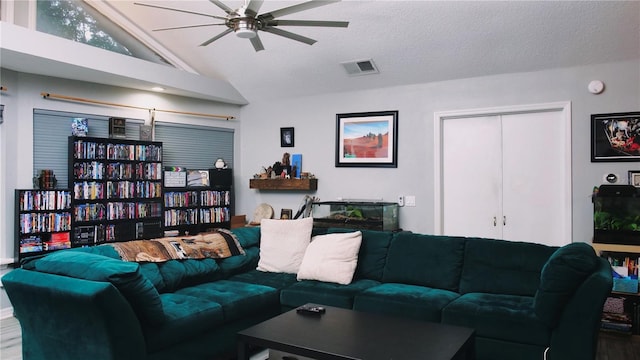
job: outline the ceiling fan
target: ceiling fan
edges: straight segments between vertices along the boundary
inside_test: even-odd
[[[265,50],[257,31],[262,31],[312,45],[316,40],[278,28],[284,26],[346,27],[350,24],[345,21],[290,20],[278,20],[279,17],[311,9],[340,1],[341,0],[314,0],[294,5],[265,13],[257,14],[264,0],[246,0],[243,6],[234,10],[218,0],[208,0],[226,12],[227,16],[219,16],[180,9],[141,3],[133,3],[136,5],[198,15],[225,21],[221,23],[213,23],[161,28],[152,31],[161,31],[201,27],[224,25],[228,28],[221,33],[203,42],[200,46],[206,46],[228,34],[234,32],[238,37],[250,39],[255,51]]]

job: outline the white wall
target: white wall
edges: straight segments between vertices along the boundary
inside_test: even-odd
[[[276,102],[253,103],[242,108],[243,147],[241,152],[243,176],[235,187],[241,189],[248,189],[249,178],[261,168],[280,160],[284,151],[303,154],[303,170],[313,172],[319,180],[316,194],[323,202],[340,198],[382,198],[386,201],[396,201],[398,195],[416,195],[417,206],[400,208],[400,224],[403,229],[424,233],[434,233],[433,178],[433,112],[440,111],[566,101],[572,102],[573,220],[573,242],[590,242],[592,235],[592,211],[590,197],[593,186],[601,184],[604,173],[616,172],[626,179],[628,169],[639,169],[638,163],[590,163],[590,113],[640,111],[640,63],[636,61],[476,78],[434,83],[290,99]],[[398,168],[335,168],[336,113],[395,110],[399,110],[398,133]],[[281,208],[297,209],[304,193],[264,192],[250,190],[239,192],[237,209],[250,216],[258,204],[265,202],[273,205],[277,218]],[[279,127],[295,127],[295,148],[280,148]],[[599,96],[587,92],[587,84],[594,79],[602,80],[606,85],[606,91]]]
[[[1,84],[9,90],[0,93],[0,102],[5,105],[4,120],[0,134],[0,276],[7,271],[6,264],[13,262],[14,250],[14,190],[18,188],[32,188],[33,171],[33,109],[46,109],[139,119],[148,119],[148,111],[126,108],[44,99],[39,93],[45,92],[121,104],[150,108],[224,115],[228,115],[238,118],[230,121],[158,112],[155,117],[156,121],[191,124],[235,129],[234,144],[234,152],[240,154],[240,106],[208,101],[83,82],[35,75],[0,69]],[[3,289],[0,293],[0,318],[3,310],[10,306]],[[242,159],[238,156],[234,161],[233,167],[239,169]],[[211,159],[211,167],[216,159]]]
[[[273,206],[278,217],[281,208],[297,209],[304,193],[261,192],[249,189],[249,179],[255,172],[280,160],[284,151],[303,154],[303,170],[313,172],[319,179],[319,190],[314,194],[322,200],[333,200],[337,198],[382,198],[386,201],[395,201],[398,195],[416,195],[417,207],[403,207],[400,212],[401,227],[415,232],[432,233],[434,228],[433,183],[433,114],[437,111],[565,101],[572,101],[573,129],[573,241],[590,242],[592,234],[590,194],[593,186],[600,184],[604,173],[615,172],[626,178],[627,170],[640,168],[636,163],[590,163],[590,113],[640,111],[640,63],[636,61],[517,74],[513,74],[326,95],[250,104],[244,107],[115,87],[13,72],[5,69],[0,72],[1,83],[9,90],[0,94],[0,102],[5,104],[5,121],[0,132],[0,259],[13,258],[14,188],[31,188],[33,148],[32,139],[33,108],[37,108],[146,119],[147,111],[42,99],[40,92],[47,92],[140,106],[229,115],[237,117],[235,121],[214,120],[180,115],[158,114],[156,120],[232,128],[236,130],[234,171],[236,188],[237,214],[247,214],[249,219],[258,204],[266,202]],[[334,167],[336,113],[399,110],[399,131],[398,168],[338,168]],[[291,126],[295,128],[295,148],[280,148],[279,128]],[[591,95],[586,89],[588,82],[598,78],[606,83],[606,91],[600,95]],[[9,303],[3,290],[0,294],[0,315],[8,309]]]

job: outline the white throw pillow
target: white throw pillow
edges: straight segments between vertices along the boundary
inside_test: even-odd
[[[314,236],[311,242],[307,248],[299,270],[297,274],[297,280],[315,280],[335,283],[347,285],[351,283],[357,265],[358,255],[362,239],[362,233],[359,231],[350,233],[336,233]]]
[[[257,270],[268,272],[297,273],[306,249],[310,242],[313,224],[313,219],[312,217],[295,220],[287,220],[265,219],[261,219],[260,257],[257,268]]]

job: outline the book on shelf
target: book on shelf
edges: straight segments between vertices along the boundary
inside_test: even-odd
[[[43,250],[50,251],[55,250],[66,249],[71,248],[70,233],[68,232],[61,233],[57,233],[51,234],[50,240],[43,243]]]
[[[87,245],[96,244],[100,242],[104,241],[104,225],[90,225],[86,226],[76,226],[74,230],[74,244],[81,245]]]
[[[43,250],[43,244],[41,236],[37,235],[33,235],[28,237],[20,239],[20,246],[19,251],[21,254],[25,253],[38,252]]]

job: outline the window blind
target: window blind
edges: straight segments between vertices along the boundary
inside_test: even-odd
[[[157,122],[155,128],[155,140],[163,142],[163,165],[168,166],[176,166],[185,167],[188,169],[205,169],[212,168],[217,158],[223,158],[229,167],[232,167],[233,161],[233,141],[234,133],[233,129],[228,129],[199,126],[163,123]]]
[[[215,161],[218,157],[222,157],[230,168],[233,163],[233,141],[234,133],[233,129],[165,123],[156,123],[156,132],[155,141],[163,142],[163,165],[185,167],[191,169],[203,169],[212,168]],[[57,180],[58,187],[68,187],[68,138],[71,134],[71,124],[73,118],[88,118],[89,137],[97,137],[108,138],[109,117],[100,115],[66,112],[38,109],[34,109],[33,128],[33,173],[36,178],[42,169],[49,169],[53,170]],[[138,119],[127,119],[126,126],[126,139],[139,140],[139,126],[145,122]]]

